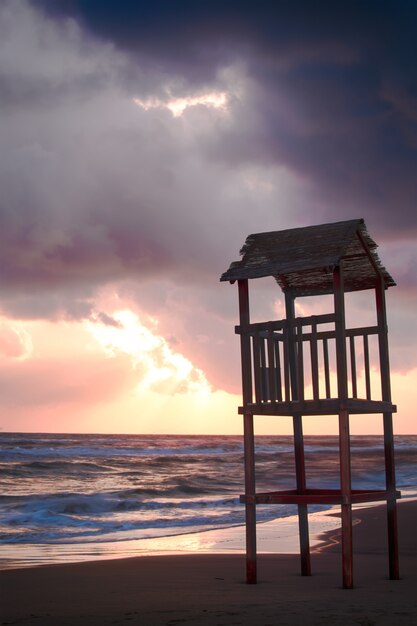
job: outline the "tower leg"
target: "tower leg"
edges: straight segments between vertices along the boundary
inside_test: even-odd
[[[304,492],[306,488],[305,462],[302,426],[302,415],[296,415],[293,417],[294,435],[295,458],[297,489],[300,494]],[[298,506],[299,533],[300,541],[301,567],[301,575],[306,576],[311,575],[311,567],[308,522],[308,512],[307,505],[302,504]]]
[[[391,579],[399,579],[398,535],[397,522],[396,489],[394,451],[394,440],[392,418],[392,412],[383,413],[384,439],[385,467],[386,478],[387,504],[388,547],[389,549],[389,575]],[[386,315],[385,290],[382,278],[376,285],[376,304],[378,323],[378,335],[380,358],[381,384],[382,399],[391,403],[390,367],[389,364],[388,333]]]
[[[310,550],[309,541],[308,518],[308,514],[307,505],[298,505],[299,530],[300,540],[301,566],[301,574],[304,576],[311,576],[311,569]]]
[[[394,446],[393,438],[392,417],[392,413],[384,413],[384,446],[385,458],[386,480],[386,487],[388,492],[387,509],[388,542],[389,558],[389,573],[390,579],[398,580],[400,578],[399,573],[398,538],[397,515],[397,509],[395,495],[396,486],[395,481]]]
[[[343,580],[343,587],[349,589],[353,587],[353,554],[352,531],[352,513],[350,504],[342,504],[341,508],[342,530],[342,558]]]
[[[255,469],[254,438],[253,415],[249,414],[244,414],[244,436],[245,478],[245,506],[246,528],[246,579],[248,584],[257,584],[257,566],[256,543],[256,514],[255,491]]]
[[[396,500],[387,500],[387,514],[388,536],[389,558],[389,575],[391,580],[400,580],[399,570],[398,543],[397,509]]]
[[[351,491],[351,474],[350,451],[349,420],[349,416],[347,410],[342,410],[339,415],[339,443],[340,465],[340,477],[342,501],[341,510],[342,532],[342,559],[343,581],[343,587],[349,589],[353,587],[353,553],[352,530]]]

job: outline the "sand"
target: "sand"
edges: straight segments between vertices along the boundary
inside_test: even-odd
[[[342,589],[341,572],[340,533],[333,530],[324,537],[322,547],[316,548],[312,558],[313,576],[300,577],[298,555],[262,554],[259,558],[259,581],[257,585],[247,585],[244,580],[245,563],[243,554],[195,554],[150,556],[0,571],[0,624],[43,625],[75,625],[139,624],[144,626],[213,625],[290,626],[294,625],[413,626],[417,624],[416,600],[417,596],[417,501],[399,502],[400,560],[401,581],[389,581],[388,574],[385,509],[377,507],[355,511],[354,517],[359,521],[354,527],[354,590]]]

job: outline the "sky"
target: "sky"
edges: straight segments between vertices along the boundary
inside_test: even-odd
[[[379,248],[380,257],[398,285],[387,292],[393,401],[399,406],[394,423],[395,433],[416,433],[417,377],[417,210],[417,93],[416,48],[417,4],[412,1],[313,2],[211,1],[1,0],[0,17],[0,428],[5,431],[158,433],[241,433],[242,425],[236,410],[241,401],[239,340],[233,332],[238,316],[236,285],[218,282],[249,234],[363,217]],[[250,282],[254,320],[282,318],[283,296],[272,278]],[[258,434],[290,434],[291,418],[258,418],[256,424]],[[355,325],[372,313],[374,296],[365,292],[348,306]],[[352,417],[352,433],[381,433],[381,416]],[[318,418],[304,422],[305,433],[337,433],[336,417]],[[308,314],[318,305],[300,299],[297,312]]]

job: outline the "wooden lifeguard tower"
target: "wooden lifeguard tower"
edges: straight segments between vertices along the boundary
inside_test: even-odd
[[[233,263],[221,277],[221,281],[238,282],[240,323],[235,330],[240,336],[242,368],[243,405],[238,409],[244,419],[245,492],[241,498],[246,510],[246,570],[248,583],[257,583],[256,554],[256,504],[298,504],[301,563],[301,575],[311,574],[308,524],[308,504],[332,504],[341,506],[343,587],[353,587],[352,504],[380,501],[386,501],[388,525],[389,574],[391,579],[399,579],[396,499],[400,497],[395,485],[394,451],[392,414],[397,409],[391,402],[385,290],[396,284],[380,261],[376,252],[377,245],[369,235],[362,219],[341,222],[249,235],[241,251],[242,259]],[[271,416],[293,416],[296,489],[256,494],[255,472],[254,415]],[[351,489],[351,473],[349,421],[350,414],[376,414],[383,414],[386,489],[382,490]],[[307,487],[303,438],[302,417],[338,415],[339,432],[340,489],[322,489]],[[285,295],[285,319],[250,324],[248,280],[273,276]],[[347,328],[345,320],[345,293],[359,290],[374,290],[376,303],[376,323],[372,326]],[[325,314],[295,317],[295,298],[306,296],[319,296],[332,293],[332,310]],[[379,390],[371,389],[371,364],[369,346],[372,335],[377,337],[376,365],[372,361],[372,374],[380,374]]]

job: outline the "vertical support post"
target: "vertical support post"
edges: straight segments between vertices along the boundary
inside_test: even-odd
[[[267,336],[268,369],[268,383],[269,391],[267,399],[272,402],[276,401],[278,396],[277,389],[278,385],[279,377],[275,376],[277,371],[279,375],[279,353],[277,361],[276,360],[275,348],[274,341],[274,334],[272,329],[269,329]]]
[[[325,337],[323,340],[323,356],[324,366],[325,382],[325,386],[326,398],[331,398],[330,374],[329,360],[328,347],[328,341]]]
[[[290,379],[289,364],[290,360],[289,353],[290,352],[289,345],[289,332],[287,327],[284,327],[283,350],[283,358],[284,380],[284,396],[285,402],[289,402],[296,399],[291,397],[290,384]]]
[[[253,413],[244,412],[244,436],[245,502],[246,540],[246,579],[248,584],[255,584],[257,580],[256,537],[256,513],[255,490],[255,466]],[[240,333],[241,349],[242,385],[243,404],[245,409],[252,401],[251,347],[249,333]],[[250,324],[248,280],[238,280],[240,325],[243,329]]]
[[[253,336],[253,342],[252,340],[253,350],[253,368],[254,378],[255,396],[255,400],[257,404],[261,404],[263,395],[262,384],[261,352],[260,339],[258,332],[255,332]]]
[[[368,334],[364,334],[363,339],[364,360],[365,380],[366,396],[367,400],[371,400],[371,388],[370,369],[369,346]]]
[[[351,489],[350,435],[349,430],[349,416],[347,406],[348,390],[347,375],[346,337],[343,274],[342,265],[334,267],[333,276],[335,317],[336,351],[337,376],[339,407],[339,444],[341,499],[342,545],[343,588],[353,588],[353,553],[352,530]]]
[[[358,398],[357,385],[356,362],[355,343],[355,337],[351,335],[350,340],[350,355],[351,369],[352,391],[352,398]]]
[[[286,291],[285,295],[286,317],[289,323],[287,331],[288,358],[289,362],[290,379],[292,399],[300,400],[301,391],[299,388],[298,366],[296,342],[295,329],[293,323],[295,317],[294,296]],[[294,444],[296,475],[297,490],[299,494],[305,493],[306,487],[306,480],[304,446],[302,424],[302,415],[298,413],[293,414]],[[306,504],[298,504],[298,511],[301,563],[301,575],[306,576],[311,575],[311,567],[308,524],[308,509]],[[299,341],[299,349],[302,349],[302,341]]]
[[[387,504],[388,543],[389,553],[389,573],[390,579],[399,579],[398,536],[396,496],[395,464],[394,457],[394,442],[392,418],[392,412],[383,412],[384,438],[385,467],[386,477],[386,489],[388,493]],[[388,339],[385,298],[385,285],[380,277],[376,287],[376,302],[378,329],[379,355],[380,363],[382,400],[391,402],[390,369],[389,362]]]
[[[312,379],[313,399],[317,401],[319,400],[319,378],[318,355],[317,325],[317,321],[313,321],[312,326],[312,336],[310,344],[311,371]]]
[[[305,397],[304,388],[304,363],[303,340],[303,330],[301,324],[297,324],[296,331],[296,338],[297,369],[298,401],[304,401]]]
[[[245,510],[246,532],[246,580],[248,584],[257,584],[257,565],[256,542],[256,512],[255,489],[255,462],[254,433],[253,414],[244,414],[244,446],[245,468]]]

